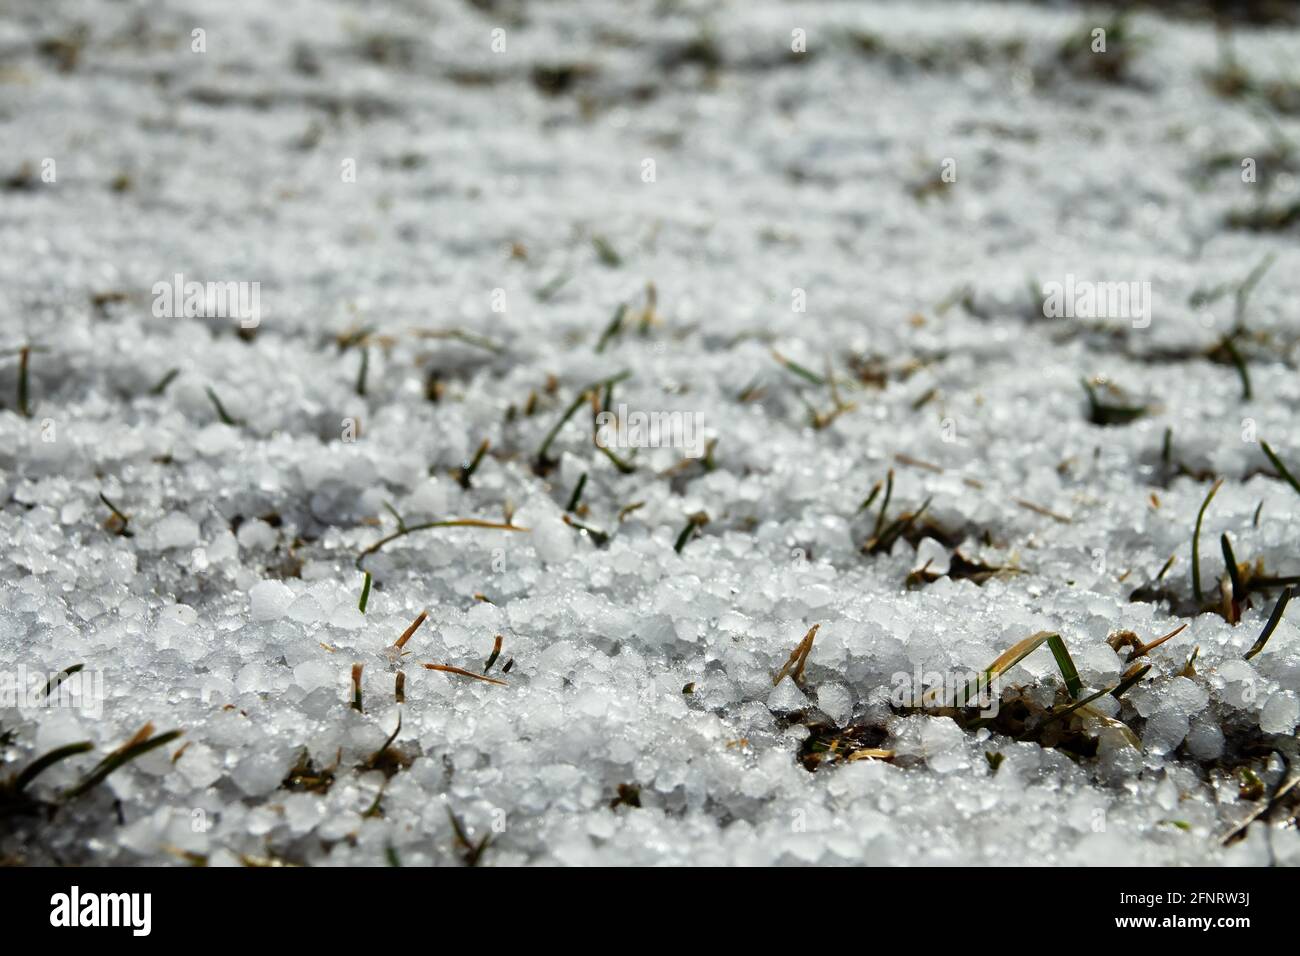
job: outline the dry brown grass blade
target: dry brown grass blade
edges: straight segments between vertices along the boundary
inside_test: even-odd
[[[484,666],[484,675],[488,672],[499,657],[503,644],[503,635],[497,634],[494,640],[494,645],[491,653]]]
[[[996,658],[992,664],[986,669],[986,673],[989,678],[996,677],[1013,667],[1051,637],[1055,636],[1054,632],[1041,631],[1022,640],[1013,645]]]
[[[529,528],[506,523],[493,522],[477,519],[449,519],[451,520],[435,521],[401,527],[395,532],[378,540],[358,554],[355,563],[359,570],[365,558],[378,551],[391,541],[419,531],[441,528],[478,528],[519,532],[530,532]]]
[[[820,624],[815,624],[809,630],[801,641],[791,653],[787,661],[773,679],[773,686],[777,685],[788,674],[796,684],[802,684],[804,668]]]
[[[1135,649],[1129,659],[1130,662],[1140,657],[1144,656],[1157,647],[1176,636],[1188,627],[1188,623],[1184,623],[1165,635],[1150,642],[1142,645]]]
[[[851,753],[845,758],[846,762],[851,762],[864,759],[885,760],[885,761],[892,760],[895,756],[895,751],[887,749],[873,748],[865,748]]]
[[[508,686],[507,682],[476,673],[451,665],[427,663],[422,665],[427,669],[449,673],[471,678],[497,685]]]
[[[1300,773],[1294,773],[1289,779],[1280,784],[1272,796],[1266,801],[1264,805],[1253,812],[1239,825],[1227,834],[1222,841],[1222,845],[1229,845],[1244,836],[1251,824],[1269,815],[1278,804],[1300,784]]]
[[[154,727],[153,722],[148,722],[135,733],[135,735],[113,751],[111,755],[119,754],[149,739],[153,735]]]
[[[428,614],[427,610],[419,612],[420,613],[413,622],[396,641],[393,646],[396,649],[402,649],[427,618]]]
[[[1073,520],[1068,516],[1063,515],[1030,501],[1019,498],[1012,498],[1013,502],[1019,506],[1033,512],[1052,519],[1063,524],[1072,524]]]
[[[919,459],[903,453],[896,453],[894,457],[897,462],[901,464],[940,474],[944,474],[944,468],[930,462]]]

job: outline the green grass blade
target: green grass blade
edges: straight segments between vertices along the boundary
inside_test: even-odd
[[[1245,589],[1243,584],[1229,537],[1226,532],[1221,535],[1221,548],[1225,563],[1232,587],[1232,601],[1239,604],[1245,600]]]
[[[1082,684],[1075,666],[1063,640],[1057,635],[1053,635],[1046,641],[1055,659],[1070,696],[1073,699],[1077,699],[1082,690]]]
[[[1244,655],[1244,659],[1249,660],[1261,652],[1280,623],[1287,606],[1294,593],[1294,588],[1288,587],[1280,596],[1271,613],[1268,621],[1256,642]]]
[[[1280,459],[1273,451],[1267,442],[1261,442],[1261,446],[1270,461],[1278,471],[1281,477],[1298,493],[1300,493],[1300,483],[1285,466]]]
[[[367,570],[364,574],[364,582],[358,606],[361,613],[365,615],[372,586],[372,574]]]
[[[1211,501],[1223,483],[1223,479],[1218,479],[1209,491],[1201,506],[1197,516],[1192,543],[1192,566],[1191,571],[1194,596],[1198,602],[1204,601],[1201,585],[1199,559],[1199,537],[1204,515]]]
[[[92,750],[94,746],[92,742],[84,741],[63,746],[50,751],[34,761],[23,770],[13,782],[13,791],[20,794],[34,779],[51,766],[69,757]]]
[[[103,782],[109,775],[132,760],[150,751],[166,744],[180,737],[183,731],[175,730],[161,734],[114,752],[101,761],[92,771],[75,786],[64,794],[64,799],[71,799],[81,795]]]
[[[578,480],[575,486],[565,509],[566,512],[575,512],[579,504],[584,489],[588,479],[588,473],[584,472]]]
[[[1152,664],[1135,664],[1126,671],[1117,685],[1110,693],[1114,697],[1118,699],[1131,687],[1144,677],[1151,670]]]
[[[77,663],[62,670],[52,677],[46,684],[41,692],[41,697],[48,697],[66,678],[83,670],[85,663]]]

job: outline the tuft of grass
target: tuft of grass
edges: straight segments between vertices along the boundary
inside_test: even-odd
[[[1089,406],[1088,420],[1093,424],[1100,426],[1119,426],[1128,424],[1148,414],[1150,410],[1149,406],[1141,405],[1109,404],[1100,399],[1092,383],[1084,379],[1081,383],[1087,394]]]
[[[863,546],[861,550],[869,554],[887,553],[898,539],[907,533],[924,514],[928,508],[932,498],[927,497],[915,511],[905,512],[891,522],[877,535],[867,541]]]
[[[1294,587],[1287,587],[1282,593],[1276,603],[1264,628],[1259,637],[1249,650],[1244,655],[1244,660],[1250,660],[1263,650],[1281,621],[1287,606],[1295,591]]]
[[[535,468],[540,471],[546,471],[555,464],[548,456],[549,448],[563,427],[568,421],[588,399],[589,394],[628,378],[631,373],[626,370],[612,376],[589,384],[581,389],[556,423],[544,438],[535,455]]]
[[[395,728],[379,748],[366,759],[361,765],[362,769],[370,770],[377,769],[385,771],[387,775],[391,776],[388,770],[409,764],[408,760],[395,753],[390,752],[390,748],[400,733],[402,726],[402,716],[399,710]],[[379,800],[379,795],[374,802],[377,807]]]
[[[1287,468],[1269,445],[1265,442],[1261,441],[1261,447],[1270,461],[1277,470],[1282,479],[1288,483],[1299,495],[1300,493],[1300,483]]]
[[[124,513],[115,505],[101,492],[99,494],[100,500],[112,511],[112,516],[105,525],[117,522],[116,526],[112,528],[117,535],[128,537],[134,536],[127,529],[129,521],[129,516]]]
[[[974,685],[967,685],[957,705],[976,699],[981,681],[988,688],[1001,675],[1019,663],[1044,643],[1048,644],[1072,698],[1076,698],[1081,690],[1081,683],[1069,652],[1058,633],[1043,631],[1030,636],[1014,644],[995,659],[979,676]],[[927,703],[938,703],[934,691],[926,693]]]
[[[63,794],[63,799],[73,799],[85,793],[101,783],[116,770],[137,758],[180,737],[183,731],[175,730],[153,736],[153,723],[146,723],[130,740],[104,758],[79,782]]]
[[[358,346],[364,345],[376,331],[376,326],[370,326],[354,327],[339,333],[335,337],[335,344],[339,353]]]
[[[1200,647],[1197,645],[1182,667],[1174,675],[1184,677],[1191,679],[1196,676],[1196,671],[1194,666],[1199,654]]]
[[[598,529],[576,521],[570,515],[566,514],[561,517],[565,524],[590,537],[594,545],[598,548],[604,547],[608,542],[610,535]]]
[[[467,490],[471,489],[472,478],[490,447],[490,440],[485,437],[479,445],[475,454],[471,461],[462,465],[457,472],[457,481],[463,489]]]
[[[709,517],[705,512],[697,512],[688,516],[687,524],[679,534],[674,545],[674,551],[680,554],[685,546],[701,527],[708,523]]]
[[[372,583],[372,576],[369,571],[365,571],[363,586],[360,597],[358,607],[362,614],[366,614]]]
[[[1223,479],[1219,479],[1212,486],[1206,496],[1199,510],[1195,524],[1192,542],[1192,563],[1191,572],[1194,596],[1197,602],[1204,602],[1201,584],[1199,558],[1199,537],[1204,515],[1210,503],[1223,483]]]
[[[796,685],[802,686],[804,682],[804,669],[816,635],[821,624],[814,624],[790,654],[788,659],[773,678],[773,686],[777,686],[784,677],[789,676]]]

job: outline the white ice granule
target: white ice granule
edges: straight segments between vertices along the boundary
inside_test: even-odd
[[[289,765],[282,754],[273,751],[260,750],[243,754],[234,767],[231,773],[232,780],[248,797],[259,797],[268,794],[278,787],[289,769]]]
[[[780,713],[796,711],[807,705],[807,697],[792,680],[786,679],[777,684],[767,696],[767,707],[774,713]]]
[[[1122,669],[1122,662],[1119,657],[1109,645],[1104,643],[1097,643],[1084,648],[1076,659],[1076,665],[1083,680],[1090,686],[1100,687],[1115,683]]]
[[[293,591],[281,582],[270,580],[258,582],[249,592],[249,609],[254,621],[269,621],[277,619],[284,615],[293,601]]]
[[[1171,751],[1181,743],[1189,731],[1189,718],[1186,712],[1176,705],[1158,708],[1147,721],[1142,740],[1145,747],[1154,753],[1161,754]]]
[[[1224,736],[1220,728],[1212,721],[1201,718],[1193,720],[1186,738],[1186,744],[1191,753],[1204,760],[1212,760],[1218,758],[1223,753],[1224,745]]]
[[[836,724],[843,725],[852,714],[854,703],[854,696],[850,688],[841,683],[828,683],[818,686],[816,697],[818,707],[828,715]]]
[[[914,564],[917,569],[924,568],[934,574],[943,575],[948,573],[950,566],[950,556],[947,549],[937,541],[927,536],[919,542],[914,559]]]
[[[183,513],[173,513],[164,517],[150,528],[154,547],[160,550],[192,547],[199,543],[199,527],[195,521]]]
[[[253,550],[265,550],[274,546],[277,539],[276,531],[266,522],[259,519],[253,519],[242,524],[236,536],[241,548]]]
[[[1262,708],[1260,715],[1260,729],[1266,733],[1289,734],[1293,732],[1300,721],[1300,699],[1292,692],[1284,691],[1271,694]]]

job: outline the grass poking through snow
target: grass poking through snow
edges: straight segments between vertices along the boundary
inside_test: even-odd
[[[1223,479],[1219,479],[1212,486],[1206,496],[1198,512],[1192,540],[1192,562],[1191,573],[1194,597],[1198,603],[1204,600],[1201,583],[1199,556],[1199,537],[1205,513],[1210,503],[1223,483]]]

